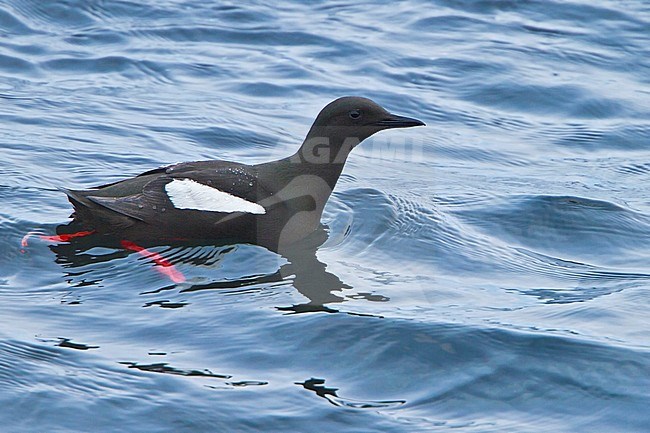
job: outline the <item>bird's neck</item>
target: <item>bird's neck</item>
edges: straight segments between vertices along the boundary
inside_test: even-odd
[[[298,151],[287,159],[295,166],[290,171],[319,177],[328,184],[331,190],[333,190],[343,169],[348,156],[350,152],[359,142],[356,140],[322,134],[312,128],[302,144]]]
[[[293,155],[275,162],[257,165],[257,169],[267,180],[275,191],[282,191],[288,198],[302,195],[312,195],[315,200],[317,213],[321,212],[340,176],[350,150],[356,143],[349,140],[337,138],[326,138],[315,133],[313,127],[299,150]]]

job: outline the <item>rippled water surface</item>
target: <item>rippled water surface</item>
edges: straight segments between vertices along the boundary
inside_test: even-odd
[[[284,2],[272,6],[262,2],[7,0],[0,4],[0,423],[2,432],[320,431],[385,432],[649,432],[650,423],[650,5],[643,1],[526,1]],[[322,105],[343,94],[368,96],[394,112],[424,120],[428,127],[379,133],[354,151],[324,214],[327,240],[319,247],[288,258],[251,245],[154,247],[188,279],[176,284],[140,254],[85,243],[48,243],[33,235],[25,248],[20,241],[27,232],[52,234],[72,210],[59,186],[82,188],[115,181],[170,162],[219,158],[256,163],[293,154]]]

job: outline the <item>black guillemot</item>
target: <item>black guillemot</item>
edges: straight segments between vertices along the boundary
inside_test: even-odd
[[[307,236],[319,227],[323,209],[342,171],[349,152],[363,140],[384,129],[423,126],[423,121],[392,114],[371,100],[360,97],[342,97],[328,104],[318,115],[300,148],[294,155],[275,161],[253,165],[217,160],[179,163],[151,170],[132,178],[86,190],[64,190],[75,209],[74,220],[92,232],[119,236],[123,239],[167,241],[182,240],[217,240],[260,244],[276,251]]]

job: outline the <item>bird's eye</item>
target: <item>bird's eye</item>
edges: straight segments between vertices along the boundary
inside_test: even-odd
[[[361,116],[361,111],[357,109],[356,109],[349,112],[349,117],[354,120],[356,120],[360,118]]]

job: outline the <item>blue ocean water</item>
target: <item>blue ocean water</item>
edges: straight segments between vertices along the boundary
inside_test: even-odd
[[[650,91],[650,3],[641,1],[588,0],[415,0],[395,2],[208,2],[172,0],[7,0],[0,3],[0,409],[0,431],[15,432],[260,432],[434,432],[650,432]],[[154,247],[188,277],[176,285],[140,255],[101,246],[47,243],[34,236],[23,249],[20,241],[27,232],[50,234],[67,221],[72,208],[57,186],[84,188],[121,179],[170,162],[219,158],[254,163],[293,154],[321,107],[341,95],[366,95],[394,112],[424,120],[428,127],[382,132],[355,149],[324,214],[328,240],[311,253],[287,258],[253,245]]]

